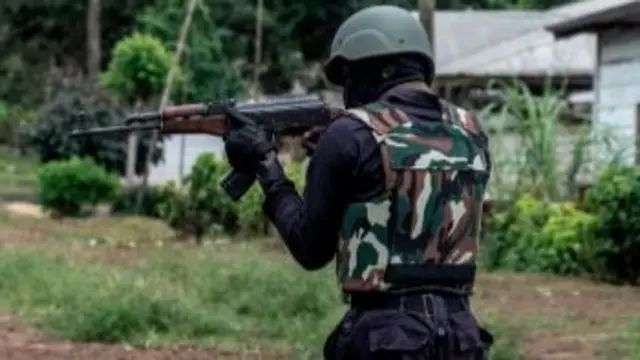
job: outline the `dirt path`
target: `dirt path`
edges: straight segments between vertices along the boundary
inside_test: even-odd
[[[522,346],[523,355],[526,360],[590,360],[619,358],[614,356],[615,350],[611,344],[616,335],[631,317],[637,317],[640,312],[640,289],[636,288],[601,284],[587,280],[527,274],[481,274],[478,280],[478,292],[475,299],[482,306],[489,306],[500,314],[500,318],[509,320],[527,327],[527,333]],[[640,341],[640,334],[629,334],[635,337]]]
[[[41,208],[37,205],[32,203],[26,202],[21,202],[15,201],[17,202],[9,202],[3,205],[9,211],[16,214],[34,217],[36,218],[40,218],[44,217],[44,213]]]
[[[58,341],[45,336],[19,321],[10,317],[5,316],[0,318],[0,359],[21,360],[131,360],[203,360],[218,359],[222,360],[241,359],[261,359],[265,360],[288,359],[285,356],[260,352],[235,353],[213,348],[202,348],[180,347],[157,349],[137,349],[120,345],[94,344],[87,344]]]

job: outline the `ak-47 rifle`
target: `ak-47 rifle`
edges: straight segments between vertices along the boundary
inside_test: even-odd
[[[258,102],[235,103],[234,101],[188,104],[167,107],[160,112],[149,112],[133,114],[126,118],[125,125],[77,130],[72,131],[71,137],[149,130],[156,130],[163,134],[169,135],[180,134],[208,134],[214,136],[223,136],[229,128],[235,126],[234,121],[243,121],[232,117],[227,117],[227,111],[229,107],[253,120],[260,127],[269,133],[287,136],[300,135],[315,126],[327,125],[331,121],[332,112],[317,95],[292,95],[274,97]],[[225,192],[235,201],[241,198],[249,189],[256,180],[256,174],[243,173],[233,169],[223,180],[221,185]]]

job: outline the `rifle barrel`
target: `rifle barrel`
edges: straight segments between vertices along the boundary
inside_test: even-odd
[[[162,114],[158,112],[143,112],[141,113],[136,113],[128,115],[125,121],[125,125],[132,125],[136,123],[147,123],[151,121],[158,121],[162,119]]]
[[[69,136],[73,137],[78,136],[98,135],[102,134],[115,133],[124,133],[128,132],[149,130],[160,129],[156,124],[142,124],[138,125],[125,125],[105,127],[99,127],[80,130],[77,129],[72,131]]]

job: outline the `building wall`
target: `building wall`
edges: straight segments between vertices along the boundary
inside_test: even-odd
[[[597,122],[594,128],[597,131],[611,131],[615,137],[617,145],[625,150],[624,160],[630,164],[637,160],[635,156],[638,130],[638,107],[640,103],[640,26],[634,29],[609,30],[599,34],[598,59],[598,67],[595,77]]]
[[[161,183],[171,180],[177,181],[180,177],[180,162],[181,140],[182,136],[177,135],[164,139],[164,161],[152,168],[149,177],[149,182],[153,184]],[[204,152],[213,152],[214,154],[222,156],[224,153],[224,145],[220,138],[207,135],[184,135],[185,139],[184,170],[185,175],[189,172],[197,157]]]
[[[515,156],[520,153],[520,136],[514,131],[507,130],[499,134],[495,133],[490,135],[490,140],[493,162],[493,166],[492,173],[486,197],[490,199],[499,198],[500,184],[512,184],[517,178],[518,171],[515,165]],[[556,140],[556,154],[557,168],[560,174],[566,174],[574,159],[573,152],[587,124],[579,125],[566,124],[565,122],[557,124]],[[561,181],[566,180],[562,176]]]

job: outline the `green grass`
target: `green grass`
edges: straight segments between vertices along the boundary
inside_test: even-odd
[[[52,220],[15,215],[0,209],[0,307],[28,320],[39,328],[60,337],[78,341],[125,342],[143,346],[181,343],[208,344],[234,349],[253,345],[292,353],[294,359],[318,359],[324,340],[344,312],[331,266],[322,272],[311,273],[303,271],[287,255],[271,250],[261,241],[207,243],[200,247],[174,245],[173,233],[163,222],[137,217],[122,217]],[[545,309],[548,299],[542,298],[538,288],[544,288],[559,301],[581,294],[584,303],[606,310],[601,296],[629,296],[626,290],[572,279],[506,274],[481,274],[478,280],[478,290],[472,302],[482,325],[495,335],[491,360],[522,360],[521,347],[531,334],[586,335],[609,331],[610,335],[603,359],[612,353],[619,354],[618,359],[638,360],[637,337],[631,336],[640,332],[640,322],[618,313],[600,319],[593,326],[582,309],[573,309],[571,300],[566,302],[564,312]]]
[[[163,253],[136,266],[130,267],[75,261],[33,250],[5,250],[0,253],[0,303],[51,334],[78,341],[123,342],[146,346],[167,343],[221,343],[234,349],[249,344],[258,344],[293,352],[296,358],[317,358],[326,336],[342,315],[344,308],[340,302],[334,278],[327,272],[305,273],[291,263],[276,260],[253,251],[248,245],[240,250],[226,250],[217,256],[212,256],[212,251],[181,253]],[[499,336],[494,352],[502,354],[493,359],[517,359],[509,355],[518,350],[511,329],[500,330],[495,319],[488,327]]]
[[[266,342],[277,345],[289,345],[295,350],[319,349],[325,333],[341,314],[342,308],[330,277],[325,274],[303,274],[291,265],[262,259],[256,253],[230,254],[212,259],[209,254],[192,254],[188,257],[163,255],[135,267],[128,268],[76,262],[34,251],[17,250],[0,252],[0,299],[11,309],[52,333],[62,337],[78,341],[127,342],[146,345],[167,342],[205,342],[212,339],[242,344]]]
[[[38,164],[37,160],[31,158],[23,157],[13,154],[4,150],[0,152],[0,199],[9,200],[16,200],[31,199],[35,198],[36,175],[36,171]]]
[[[614,336],[613,346],[619,359],[624,360],[640,360],[640,317],[635,317],[629,320]]]

